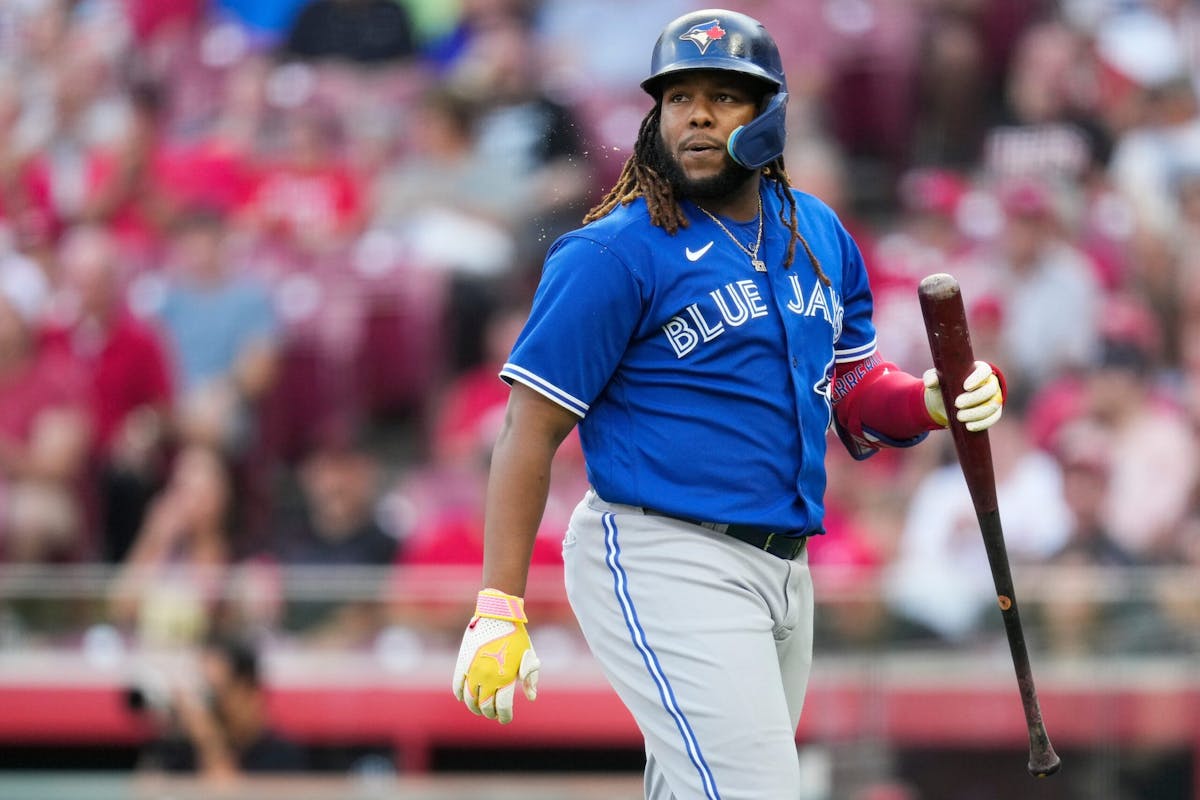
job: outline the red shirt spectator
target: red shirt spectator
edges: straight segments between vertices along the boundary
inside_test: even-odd
[[[321,250],[340,243],[361,229],[366,201],[366,190],[359,177],[338,156],[334,148],[337,132],[334,122],[306,112],[289,119],[284,155],[278,162],[264,166],[253,178],[243,212],[250,225],[260,234],[281,239],[309,250]]]
[[[249,200],[256,215],[266,229],[292,237],[301,236],[315,228],[327,233],[343,232],[356,224],[362,205],[361,189],[351,171],[339,165],[311,166],[307,167],[290,164],[264,168],[253,180]]]
[[[107,454],[130,414],[143,407],[166,413],[172,398],[169,360],[157,331],[126,309],[121,295],[112,241],[108,234],[98,229],[79,229],[66,241],[61,258],[64,304],[74,307],[73,313],[59,315],[51,321],[43,335],[46,347],[69,356],[85,367],[91,384],[89,396],[97,450]]]
[[[0,437],[6,450],[12,443],[22,448],[34,437],[42,413],[47,409],[64,408],[77,408],[85,391],[86,383],[81,365],[66,353],[35,349],[26,360],[0,372]]]
[[[80,400],[87,392],[81,368],[67,354],[40,347],[35,334],[45,290],[44,279],[35,265],[11,259],[0,265],[0,495],[0,550],[8,559],[25,563],[78,556],[82,533],[81,488],[89,436],[86,414]]]
[[[91,383],[90,397],[97,449],[106,453],[128,414],[141,407],[167,408],[171,400],[171,385],[167,358],[157,332],[126,310],[120,310],[104,329],[79,319],[73,324],[55,324],[45,332],[45,341],[48,348],[74,356],[85,368]]]
[[[85,398],[94,434],[91,456],[95,493],[89,510],[95,517],[95,527],[101,531],[105,556],[116,562],[122,558],[141,523],[146,504],[162,478],[163,445],[172,401],[171,364],[156,331],[124,308],[113,236],[99,228],[79,228],[67,235],[60,256],[60,306],[64,307],[42,336],[43,348],[78,362],[85,373],[86,384],[78,397]]]

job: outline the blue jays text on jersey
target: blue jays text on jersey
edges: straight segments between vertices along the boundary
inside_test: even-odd
[[[819,281],[801,247],[790,269],[782,266],[790,232],[779,220],[781,201],[770,181],[760,188],[767,225],[760,254],[768,263],[767,273],[757,272],[723,230],[688,201],[682,204],[690,224],[672,236],[651,223],[642,199],[561,237],[549,251],[529,319],[500,375],[530,387],[580,417],[579,427],[590,483],[604,500],[650,508],[687,518],[751,525],[795,533],[818,532],[823,514],[825,436],[831,420],[830,387],[836,363],[861,360],[876,353],[870,291],[860,251],[831,210],[816,198],[795,190],[799,226],[830,279],[829,287]],[[724,221],[731,234],[752,242],[758,224]]]
[[[720,336],[729,328],[736,328],[753,319],[769,316],[770,310],[754,280],[742,279],[709,291],[709,299],[690,304],[685,313],[674,316],[662,328],[678,358],[688,356],[699,344],[709,342]],[[833,327],[835,341],[839,338],[844,310],[834,288],[824,286],[811,272],[806,277],[812,288],[806,292],[800,275],[794,271],[787,275],[795,295],[784,306],[789,312],[808,316],[820,313]]]

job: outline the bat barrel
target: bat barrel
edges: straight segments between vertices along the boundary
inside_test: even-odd
[[[963,383],[973,369],[975,360],[959,284],[950,274],[937,273],[922,280],[917,290],[934,364],[937,371],[944,404],[951,421],[950,430],[957,455],[977,512],[992,512],[997,508],[993,465],[989,439],[986,432],[972,434],[954,418],[954,399],[962,389]]]

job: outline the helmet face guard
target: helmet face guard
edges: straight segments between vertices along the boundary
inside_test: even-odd
[[[669,23],[662,31],[652,53],[650,74],[641,84],[642,88],[658,100],[664,78],[676,73],[698,70],[716,70],[733,72],[752,77],[765,84],[768,94],[762,111],[749,124],[737,128],[729,137],[726,148],[734,161],[746,168],[757,169],[781,156],[786,142],[786,80],[777,46],[760,22],[746,15],[719,9],[709,9],[688,13]]]

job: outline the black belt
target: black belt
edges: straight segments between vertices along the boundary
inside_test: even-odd
[[[643,512],[648,515],[667,517],[703,527],[716,532],[721,532],[782,559],[791,560],[803,553],[806,547],[808,535],[773,532],[760,527],[740,524],[723,525],[682,517],[644,508]]]

